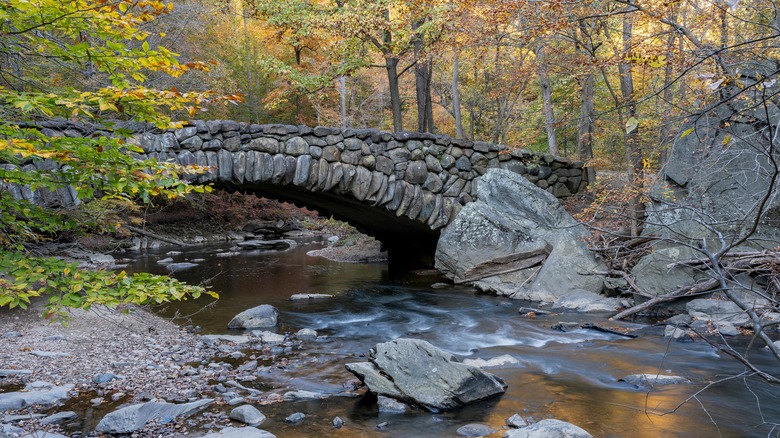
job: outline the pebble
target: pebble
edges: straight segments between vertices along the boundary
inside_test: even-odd
[[[93,382],[97,384],[102,384],[110,382],[119,378],[115,375],[111,373],[103,373],[101,374],[95,375],[92,379]]]
[[[318,335],[317,331],[313,329],[309,328],[304,328],[296,332],[296,337],[300,339],[316,339]]]
[[[16,331],[7,331],[9,332],[5,332],[2,336],[4,338],[15,338],[22,337],[22,335],[20,332]]]
[[[519,414],[515,413],[510,417],[506,419],[506,425],[512,428],[521,428],[527,426],[528,424],[524,418],[522,418]]]
[[[258,364],[258,360],[254,360],[247,362],[238,367],[237,371],[241,372],[244,372],[253,371],[257,368]]]
[[[339,429],[344,425],[344,421],[339,417],[337,416],[332,420],[332,424],[334,428]]]
[[[261,412],[251,405],[243,405],[233,409],[228,416],[230,418],[251,426],[256,426],[264,422],[266,418]]]
[[[306,415],[302,413],[298,412],[297,412],[285,418],[285,423],[296,424],[301,422],[305,419]]]

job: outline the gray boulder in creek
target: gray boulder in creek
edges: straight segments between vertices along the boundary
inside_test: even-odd
[[[279,312],[276,308],[270,305],[264,304],[242,312],[235,316],[228,324],[228,328],[233,329],[250,329],[270,327],[276,326]]]
[[[602,290],[603,277],[585,274],[606,269],[587,248],[584,241],[588,231],[570,216],[553,195],[539,188],[520,175],[510,171],[499,169],[491,169],[477,181],[477,201],[465,205],[450,224],[442,231],[435,254],[435,267],[457,283],[472,283],[479,289],[518,299],[527,299],[537,301],[552,301],[575,288],[597,293]]]
[[[506,387],[502,380],[475,367],[458,362],[456,358],[425,341],[413,339],[397,339],[392,341],[378,344],[370,351],[369,362],[347,364],[346,368],[364,382],[370,391],[380,396],[388,397],[435,412],[452,409],[503,393]]]
[[[96,431],[105,433],[116,434],[125,434],[135,432],[141,429],[150,421],[167,417],[172,417],[187,416],[212,403],[214,399],[204,399],[193,402],[182,404],[175,404],[163,402],[150,402],[123,407],[116,411],[110,413],[103,417],[96,427]]]
[[[593,436],[585,430],[573,424],[559,420],[551,419],[546,419],[527,427],[516,429],[512,429],[505,432],[502,436],[504,438],[593,438]]]

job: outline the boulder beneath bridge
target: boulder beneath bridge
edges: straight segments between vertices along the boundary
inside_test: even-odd
[[[588,249],[584,241],[588,231],[567,213],[553,195],[537,187],[518,174],[500,169],[491,169],[478,181],[477,200],[464,206],[453,221],[442,232],[436,248],[435,267],[457,283],[472,283],[479,289],[518,299],[553,302],[570,291],[578,289],[599,293],[603,286],[603,278],[591,273],[607,269]]]

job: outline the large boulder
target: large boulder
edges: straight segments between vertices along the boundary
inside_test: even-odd
[[[364,382],[370,391],[380,396],[388,397],[435,412],[452,409],[496,395],[503,393],[506,386],[502,380],[475,367],[458,362],[456,358],[425,341],[412,339],[397,339],[389,342],[377,344],[370,352],[369,362],[347,364],[346,368]]]
[[[233,329],[250,329],[272,327],[276,326],[279,313],[277,309],[270,305],[264,304],[244,311],[235,316],[228,324],[228,328]]]
[[[517,173],[500,169],[491,169],[477,181],[477,200],[463,207],[452,222],[443,230],[436,249],[435,262],[437,268],[458,283],[473,283],[477,288],[514,298],[541,301],[553,301],[571,290],[582,289],[596,293],[601,291],[604,278],[591,274],[595,271],[604,271],[606,267],[588,250],[584,241],[588,234],[586,229],[569,215],[553,195],[539,188]]]
[[[214,399],[203,399],[194,402],[182,404],[175,404],[163,402],[150,402],[123,407],[116,411],[110,413],[103,417],[96,427],[96,431],[111,434],[129,434],[140,430],[150,421],[158,419],[171,418],[187,416],[199,410],[212,403]]]
[[[632,271],[640,289],[651,295],[663,294],[711,277],[711,273],[702,270],[700,266],[674,265],[676,261],[702,257],[697,250],[703,243],[712,251],[719,249],[722,240],[728,244],[747,236],[751,237],[734,251],[752,251],[773,248],[780,239],[780,193],[775,185],[775,163],[778,159],[777,144],[771,145],[767,130],[776,129],[780,109],[771,101],[760,102],[762,97],[743,92],[755,86],[755,79],[777,69],[757,64],[744,67],[739,87],[731,85],[717,91],[716,100],[724,92],[744,98],[730,100],[725,104],[708,106],[708,111],[693,116],[677,136],[652,194],[652,202],[647,203],[647,219],[643,235],[658,238],[654,252],[644,257]],[[747,277],[731,283],[733,290],[751,306],[760,306],[764,302],[749,290],[757,283]],[[780,89],[777,85],[764,82],[766,95],[775,95]]]

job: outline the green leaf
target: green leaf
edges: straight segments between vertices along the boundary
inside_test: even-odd
[[[635,117],[632,117],[627,120],[625,128],[626,130],[626,134],[630,133],[636,129],[638,128],[639,122]]]

